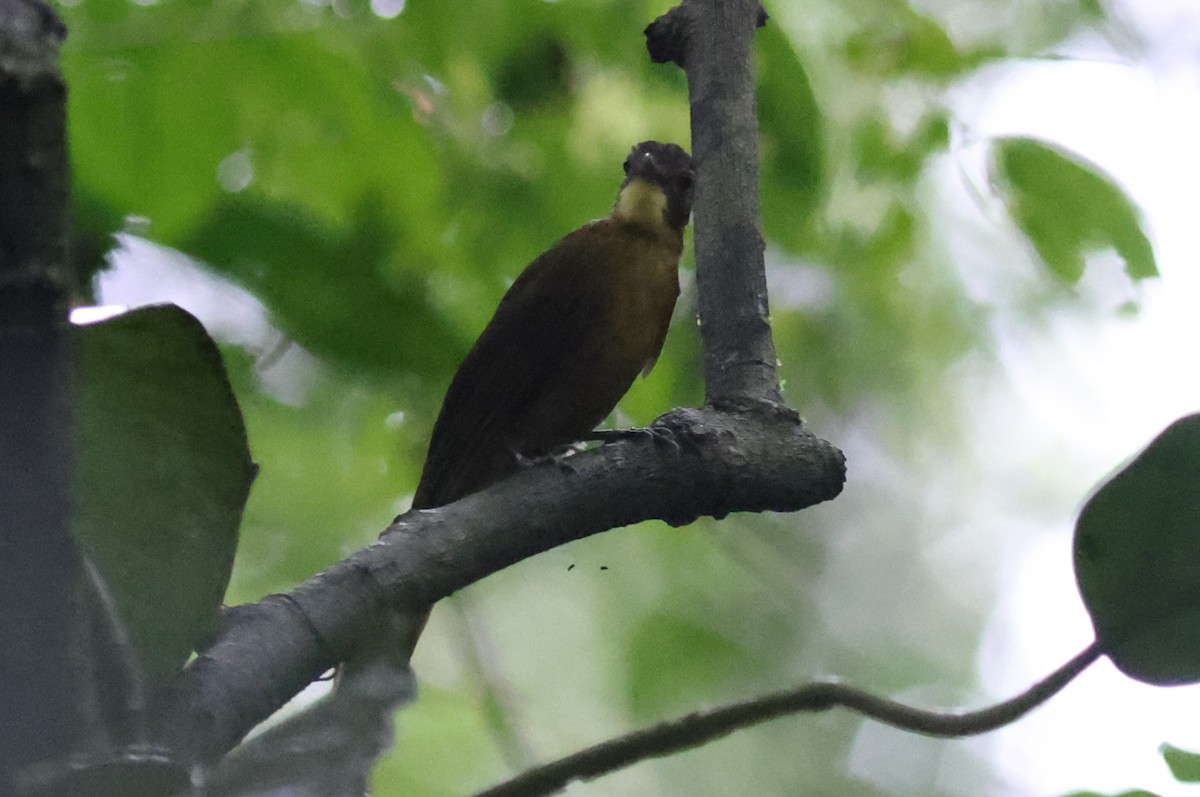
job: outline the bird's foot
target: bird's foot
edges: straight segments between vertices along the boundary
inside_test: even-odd
[[[625,429],[595,430],[583,439],[591,441],[599,441],[602,445],[625,440],[648,440],[655,445],[669,447],[678,454],[681,445],[671,429],[659,426],[651,426],[649,427],[638,427]]]
[[[574,473],[576,469],[568,460],[580,450],[576,445],[570,444],[556,449],[550,453],[533,457],[527,456],[517,451],[512,452],[519,469],[525,469],[545,464],[554,464],[565,470]]]

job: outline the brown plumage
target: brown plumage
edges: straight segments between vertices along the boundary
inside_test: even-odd
[[[435,425],[422,476],[413,501],[414,509],[442,506],[504,478],[518,468],[521,459],[542,456],[583,437],[611,412],[639,373],[648,373],[661,349],[679,290],[677,269],[692,200],[693,164],[687,153],[675,145],[646,141],[634,147],[625,163],[626,176],[611,215],[568,234],[530,264],[511,287],[453,378]]]
[[[531,263],[512,285],[452,380],[436,421],[413,509],[441,507],[516,472],[522,460],[545,455],[588,434],[612,410],[639,373],[648,373],[660,352],[679,290],[677,269],[692,200],[693,167],[691,158],[678,146],[648,141],[634,146],[624,165],[626,175],[611,214],[569,233]],[[392,613],[341,671],[350,676],[383,656],[400,666],[406,664],[423,629],[429,611]]]

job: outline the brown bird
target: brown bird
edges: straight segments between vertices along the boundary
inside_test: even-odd
[[[522,461],[544,456],[585,436],[609,414],[640,372],[649,373],[661,349],[678,294],[678,263],[692,203],[694,172],[692,158],[677,145],[647,141],[634,146],[624,164],[625,176],[610,216],[574,230],[533,261],[513,284],[453,378],[436,421],[421,478],[413,500],[413,509],[437,508],[488,486],[520,469]],[[413,613],[398,611],[385,618],[388,625],[368,635],[358,654],[347,661],[343,674],[367,670],[372,662],[388,661],[405,667],[428,617],[428,611]]]
[[[531,263],[512,285],[452,380],[436,422],[413,508],[431,508],[450,503],[514,473],[524,460],[542,457],[585,436],[611,412],[639,374],[648,374],[660,353],[679,291],[678,264],[692,204],[694,169],[691,157],[677,145],[647,141],[635,145],[624,163],[625,176],[611,214],[569,233]]]

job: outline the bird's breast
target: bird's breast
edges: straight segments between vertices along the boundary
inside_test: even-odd
[[[613,365],[630,371],[630,380],[657,357],[667,330],[678,294],[678,249],[658,238],[631,235],[621,256],[612,265],[612,274],[608,284],[610,289],[607,354],[613,361]]]

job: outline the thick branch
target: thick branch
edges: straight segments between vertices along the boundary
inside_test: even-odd
[[[771,334],[759,209],[758,133],[754,94],[752,43],[755,28],[766,21],[758,0],[686,0],[646,28],[647,42],[652,60],[672,60],[683,68],[688,78],[693,152],[698,172],[694,209],[699,314],[704,351],[706,403],[717,406],[740,397],[780,402],[775,349]]]
[[[546,765],[525,772],[501,784],[477,793],[474,797],[542,797],[563,791],[572,781],[593,779],[649,758],[666,756],[710,742],[744,728],[794,713],[824,711],[840,706],[895,727],[935,737],[961,737],[981,734],[1009,724],[1048,700],[1103,654],[1098,643],[1094,643],[1043,680],[1012,699],[981,710],[965,712],[941,712],[916,708],[837,682],[812,682],[789,690],[685,716],[605,742]]]
[[[65,106],[66,89],[57,66],[58,51],[66,30],[48,6],[34,0],[3,0],[0,4],[0,119],[0,216],[0,323],[5,327],[48,327],[65,322],[65,225],[68,177],[66,153]]]
[[[385,607],[418,610],[500,569],[558,545],[606,530],[654,518],[681,525],[703,515],[721,517],[733,511],[794,511],[837,496],[845,479],[842,453],[807,432],[794,412],[770,404],[739,412],[676,410],[655,422],[656,435],[627,440],[523,472],[495,486],[441,509],[411,512],[398,518],[379,541],[284,594],[232,611],[217,639],[185,671],[178,702],[177,743],[203,761],[215,760],[308,683],[351,651],[358,636]]]
[[[65,133],[65,89],[56,62],[64,28],[47,6],[26,0],[0,0],[0,558],[4,563],[4,578],[0,580],[0,685],[0,792],[13,793],[7,783],[14,767],[67,754],[82,726],[71,646],[79,561],[70,533],[72,450],[71,352],[66,327],[66,303],[61,274],[64,267],[67,172]]]

